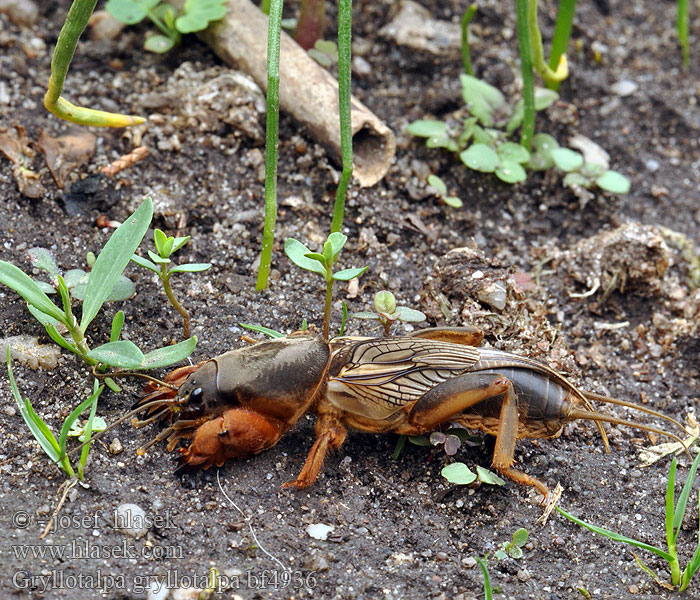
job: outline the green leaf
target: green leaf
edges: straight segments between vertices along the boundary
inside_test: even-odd
[[[153,236],[154,243],[156,250],[161,258],[167,258],[168,254],[163,251],[165,247],[168,238],[165,233],[161,230],[156,228],[154,231]]]
[[[48,297],[30,277],[13,264],[0,260],[0,282],[14,290],[31,305],[42,312],[65,324],[67,319],[64,314]]]
[[[510,135],[514,131],[521,125],[524,118],[524,101],[521,99],[516,102],[514,108],[510,118],[505,128],[506,134]]]
[[[483,172],[493,172],[499,164],[500,160],[496,152],[487,145],[480,143],[475,143],[466,150],[460,153],[460,158],[465,165],[472,169]]]
[[[80,324],[81,331],[85,332],[89,324],[95,317],[110,294],[117,280],[128,264],[146,232],[151,221],[153,213],[153,204],[150,198],[146,198],[139,208],[120,226],[114,232],[98,256],[89,277],[83,305],[83,312]]]
[[[446,136],[439,136],[431,137],[426,140],[426,147],[431,148],[444,148],[451,152],[457,152],[459,149],[458,145],[455,140],[450,137],[445,135]]]
[[[117,341],[119,339],[121,332],[125,319],[124,312],[120,310],[114,315],[111,326],[110,339],[111,342]]]
[[[131,261],[140,266],[152,271],[157,274],[160,274],[160,269],[152,262],[135,254],[131,257]]]
[[[329,235],[327,241],[331,243],[333,261],[335,260],[347,241],[347,236],[339,232],[334,232]]]
[[[139,368],[144,361],[144,356],[140,349],[132,342],[128,340],[119,340],[104,344],[93,349],[88,352],[87,356],[105,365],[113,367],[131,369]]]
[[[284,334],[273,329],[258,325],[239,323],[239,326],[254,331],[265,334],[274,339],[278,338],[285,337]]]
[[[440,137],[445,135],[447,131],[447,126],[445,122],[434,120],[416,120],[409,124],[406,129],[408,133],[415,136],[428,138],[435,137]]]
[[[60,275],[60,271],[53,255],[48,249],[40,247],[35,247],[27,251],[30,261],[35,268],[45,271],[54,279]]]
[[[161,34],[155,34],[147,37],[144,43],[144,49],[153,53],[162,54],[166,53],[173,48],[178,40]]]
[[[527,543],[528,539],[528,531],[524,528],[518,528],[514,533],[512,537],[512,542],[515,546],[519,547],[523,547]]]
[[[56,343],[63,348],[80,356],[80,353],[75,346],[64,338],[58,331],[55,326],[49,323],[44,323],[44,326],[49,336]]]
[[[694,460],[686,478],[683,488],[680,495],[674,512],[673,523],[673,529],[674,531],[673,538],[674,544],[679,535],[689,496],[691,492],[692,486],[700,460],[700,452]]]
[[[81,269],[71,269],[65,273],[64,278],[65,283],[67,287],[71,290],[82,284],[82,285],[86,286],[89,278],[89,274],[85,271]],[[81,297],[77,299],[83,299]]]
[[[201,272],[207,270],[212,266],[211,263],[189,263],[187,264],[177,265],[173,267],[169,270],[169,273],[187,272],[190,273]]]
[[[591,181],[579,173],[577,172],[572,172],[566,174],[563,180],[563,185],[569,187],[574,186],[578,186],[586,188],[590,187],[592,183]]]
[[[172,261],[168,258],[164,258],[150,250],[147,251],[147,252],[152,261],[156,264],[168,264]]]
[[[561,148],[556,148],[551,151],[551,156],[556,166],[563,171],[568,172],[578,169],[583,165],[583,158],[581,154],[570,149],[559,147]]]
[[[49,283],[37,280],[34,280],[40,290],[47,294],[52,294],[56,293],[56,289],[50,284]]]
[[[338,336],[343,336],[344,334],[348,316],[348,312],[347,305],[345,301],[341,301],[342,311],[341,325],[340,326]]]
[[[441,178],[435,175],[429,175],[427,180],[429,185],[437,191],[439,195],[444,196],[447,192],[446,184],[444,182]]]
[[[69,433],[74,423],[87,408],[92,407],[104,388],[104,386],[98,386],[96,379],[93,388],[93,394],[81,402],[68,416],[63,423],[59,437],[58,445],[61,452],[61,456],[65,458],[66,445],[66,441]]]
[[[589,530],[614,540],[623,542],[636,547],[650,551],[668,562],[675,560],[672,555],[657,547],[627,537],[607,529],[587,523],[570,514],[559,506],[555,506],[556,510],[565,517],[570,520]]]
[[[469,106],[470,112],[486,126],[493,126],[493,112],[506,104],[505,98],[498,89],[481,80],[463,73],[460,77],[462,85],[462,95],[464,100]]]
[[[85,435],[87,424],[85,426],[81,426],[76,420],[71,426],[67,434],[67,437],[78,437],[81,442],[85,441]],[[94,417],[92,424],[92,431],[97,432],[104,431],[106,428],[106,423],[102,417]]]
[[[326,277],[326,268],[318,261],[307,258],[306,254],[310,254],[310,250],[303,244],[294,238],[286,238],[284,245],[284,250],[289,259],[298,267],[305,270],[318,273]]]
[[[146,354],[138,367],[133,367],[139,370],[165,367],[181,361],[188,357],[195,349],[197,342],[196,336],[193,336],[188,339],[173,345],[156,349]]]
[[[477,471],[477,479],[484,484],[501,486],[505,485],[505,481],[497,475],[489,470],[477,465],[476,469]]]
[[[524,163],[528,161],[530,157],[530,153],[520,145],[513,142],[504,142],[495,149],[497,153],[503,161],[507,160],[519,163]]]
[[[327,258],[324,254],[320,254],[315,252],[310,252],[305,255],[305,257],[318,262],[325,266],[327,262]],[[330,254],[330,245],[326,242],[329,249]]]
[[[185,34],[200,31],[206,29],[210,22],[219,20],[225,16],[226,12],[226,0],[186,0],[184,7],[183,14],[175,20],[175,24],[178,31]]]
[[[611,193],[618,194],[625,194],[629,192],[630,188],[630,182],[628,178],[617,172],[612,170],[608,170],[596,180],[596,185],[600,188]]]
[[[525,181],[527,177],[526,171],[523,168],[518,162],[510,160],[502,160],[500,164],[495,171],[496,176],[504,182],[512,184]]]
[[[191,238],[191,236],[187,236],[183,237],[175,237],[174,240],[173,247],[171,253],[173,253],[177,251],[185,245]]]
[[[333,273],[332,278],[335,280],[344,281],[348,281],[357,277],[358,277],[368,269],[368,266],[360,268],[351,268],[343,270]]]
[[[375,320],[380,316],[373,312],[365,311],[361,311],[359,312],[352,313],[351,312],[350,317],[354,318],[365,319],[370,319]]]
[[[584,177],[594,180],[600,177],[607,171],[607,167],[605,165],[598,163],[584,162],[579,171]]]
[[[460,208],[464,205],[461,199],[455,196],[445,196],[444,195],[443,200],[447,205],[452,207],[455,208]]]
[[[533,170],[545,170],[551,168],[554,163],[551,154],[552,150],[560,147],[555,138],[548,134],[541,133],[535,135],[533,139],[533,146],[535,150],[531,156],[529,161],[527,167]]]
[[[458,485],[467,485],[472,483],[478,478],[464,463],[456,462],[443,467],[440,474],[447,479],[450,483]]]
[[[404,322],[421,322],[426,320],[426,315],[420,311],[416,310],[403,306],[398,306],[396,309],[397,320]]]
[[[535,110],[538,111],[544,110],[553,104],[560,98],[556,91],[546,88],[536,87],[534,93],[534,102]]]
[[[147,10],[156,6],[160,0],[108,0],[104,8],[115,18],[123,23],[130,25],[138,23],[147,16]]]
[[[421,436],[408,436],[408,440],[413,444],[419,446],[432,446],[428,436],[423,435]]]
[[[373,299],[373,306],[377,312],[392,315],[396,310],[397,306],[394,294],[387,290],[383,290],[376,293]]]

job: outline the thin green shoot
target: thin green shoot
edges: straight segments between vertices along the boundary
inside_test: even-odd
[[[521,71],[523,82],[523,92],[524,108],[520,139],[520,145],[529,152],[534,133],[535,121],[534,83],[533,68],[533,61],[531,53],[531,35],[528,17],[529,0],[516,0],[517,31],[521,64]]]
[[[274,339],[284,337],[284,334],[280,332],[264,326],[252,324],[239,323],[239,326],[249,330],[264,334]]]
[[[527,17],[528,23],[530,50],[530,57],[532,61],[532,65],[546,83],[553,82],[560,82],[568,77],[568,65],[565,52],[561,54],[558,63],[553,71],[545,61],[541,35],[538,24],[537,15],[537,0],[527,0],[527,9],[528,13]]]
[[[347,240],[347,236],[339,232],[332,232],[324,243],[322,253],[311,252],[304,244],[293,238],[286,238],[284,246],[284,251],[293,263],[300,268],[308,271],[315,272],[323,276],[326,282],[326,290],[324,306],[323,327],[323,336],[326,341],[329,337],[333,287],[334,281],[348,281],[360,276],[369,267],[351,268],[333,272],[333,266],[339,254]]]
[[[677,0],[677,32],[682,54],[682,64],[684,69],[688,69],[689,65],[689,57],[690,49],[688,35],[689,37],[689,15],[688,0]]]
[[[87,24],[98,0],[74,0],[72,4],[58,38],[51,62],[51,72],[48,88],[44,98],[44,105],[47,110],[59,118],[81,125],[86,125],[108,127],[124,127],[144,123],[145,119],[140,117],[102,111],[76,106],[71,103],[61,96],[67,73],[79,39]]]
[[[693,462],[688,474],[677,503],[675,501],[675,490],[676,458],[672,459],[667,485],[665,500],[665,512],[666,550],[634,539],[604,528],[585,522],[557,506],[557,511],[568,519],[589,530],[614,540],[619,541],[649,551],[663,559],[669,564],[670,578],[671,585],[681,591],[686,590],[694,574],[700,567],[700,528],[698,532],[698,543],[693,555],[683,571],[681,573],[677,550],[677,541],[681,528],[687,504],[700,460],[700,452]],[[638,565],[657,582],[661,582],[660,578],[647,566],[636,557]],[[700,492],[698,492],[698,506],[700,510]]]
[[[146,259],[134,254],[131,259],[135,263],[155,273],[161,281],[166,296],[173,307],[183,317],[183,334],[185,339],[190,338],[190,314],[174,295],[170,281],[171,276],[176,273],[195,273],[207,270],[211,267],[211,263],[196,263],[178,264],[168,269],[168,265],[171,263],[170,256],[180,249],[190,240],[190,236],[182,237],[167,236],[161,229],[155,229],[153,234],[156,252],[149,250],[148,254],[151,260]]]
[[[352,0],[339,0],[338,9],[338,63],[339,109],[341,152],[342,172],[336,193],[331,226],[331,232],[339,232],[343,222],[346,195],[353,171],[353,157],[351,119],[351,39],[352,17]]]
[[[552,40],[549,64],[550,69],[556,71],[559,65],[562,56],[566,54],[571,33],[576,5],[576,0],[560,0],[557,15],[554,33]],[[547,88],[558,90],[560,83],[559,81],[550,80],[545,82]]]
[[[477,6],[474,2],[466,10],[461,22],[461,52],[463,67],[466,74],[473,75],[470,50],[468,38],[468,27],[477,10]]]
[[[485,600],[493,600],[493,591],[491,583],[490,577],[487,566],[488,554],[482,558],[476,556],[475,558],[482,572],[484,582],[483,580],[484,596]]]
[[[261,252],[256,284],[256,290],[260,291],[267,288],[271,264],[275,225],[277,214],[277,171],[278,149],[279,111],[279,69],[280,35],[283,0],[270,0],[269,12],[267,60],[268,80],[266,99],[267,106],[266,129],[265,186],[265,213]]]

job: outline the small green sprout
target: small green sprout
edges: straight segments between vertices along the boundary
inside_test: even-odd
[[[72,423],[67,434],[68,437],[77,437],[80,442],[85,442],[86,440],[89,420],[86,420],[84,424],[80,424],[77,420]],[[107,426],[105,420],[100,417],[94,417],[91,424],[90,429],[94,434],[105,430]]]
[[[182,34],[192,33],[206,29],[210,22],[220,20],[226,13],[226,0],[186,0],[181,13],[177,13],[174,7],[160,0],[108,0],[105,7],[108,12],[119,21],[128,25],[137,24],[147,17],[159,28],[164,35],[152,35],[147,38],[144,44],[146,50],[157,53],[163,53],[167,52],[179,43]]]
[[[531,158],[528,150],[508,138],[521,126],[524,116],[524,104],[521,99],[512,108],[498,89],[473,76],[461,74],[463,100],[467,106],[468,114],[453,121],[421,120],[412,122],[407,129],[410,134],[426,138],[427,147],[441,147],[459,154],[462,161],[469,168],[482,172],[493,173],[504,182],[513,183],[524,181],[527,175],[523,166]],[[539,87],[535,92],[535,110],[545,110],[558,99],[558,93]]]
[[[477,474],[473,473],[463,462],[456,462],[445,466],[441,471],[441,475],[450,483],[457,485],[468,485],[477,481],[483,484],[500,486],[505,485],[505,481],[495,474],[488,470],[480,466],[476,466]]]
[[[335,281],[348,281],[356,278],[366,271],[368,267],[352,268],[342,270],[334,273],[332,268],[348,237],[338,231],[329,235],[323,246],[322,253],[311,252],[304,244],[293,238],[286,238],[284,246],[284,251],[291,261],[300,268],[309,271],[318,273],[323,276],[326,282],[326,291],[323,322],[323,337],[328,340],[329,335],[333,285]]]
[[[430,187],[434,189],[437,195],[441,197],[444,203],[449,206],[455,208],[461,208],[463,204],[461,199],[455,196],[447,194],[447,187],[443,180],[437,176],[432,174],[428,176],[428,183]]]
[[[338,62],[338,50],[337,46],[334,42],[325,40],[317,40],[313,48],[311,48],[306,52],[318,63],[327,69]]]
[[[55,283],[36,282],[16,266],[6,261],[0,261],[0,282],[12,289],[27,302],[29,311],[45,328],[47,333],[56,344],[80,357],[99,378],[105,377],[105,385],[114,391],[121,391],[117,384],[103,372],[108,367],[142,370],[167,366],[183,360],[194,350],[197,338],[193,337],[178,344],[157,349],[145,354],[131,341],[119,339],[124,322],[124,312],[118,311],[112,319],[109,342],[91,349],[86,336],[88,327],[111,296],[114,288],[149,226],[153,212],[153,203],[148,197],[137,210],[114,232],[92,264],[83,293],[80,322],[74,314],[70,290],[51,255],[45,251],[34,251],[32,261],[42,269],[50,273]],[[82,412],[90,408],[90,416],[84,430],[85,435],[88,440],[93,426],[97,401],[104,388],[95,380],[93,394],[76,408],[64,422],[58,440],[33,410],[28,399],[23,402],[15,385],[13,392],[21,413],[31,432],[47,455],[72,478],[75,474],[65,453],[65,445],[71,426]],[[81,477],[89,449],[89,443],[82,448],[77,476]],[[61,307],[57,306],[47,295],[48,288],[59,293]],[[8,372],[12,371],[8,353]]]
[[[625,194],[629,192],[631,182],[625,176],[615,171],[608,169],[606,165],[590,162],[585,162],[582,154],[568,148],[552,148],[549,153],[555,165],[561,170],[567,173],[564,178],[563,182],[567,187],[578,186],[587,189],[595,185],[604,190],[616,194]]]
[[[403,306],[397,306],[395,297],[390,291],[380,291],[375,294],[373,303],[376,312],[364,311],[353,313],[350,316],[355,318],[376,320],[383,326],[385,335],[388,337],[392,326],[396,321],[407,322],[421,322],[426,320],[426,316],[422,312]]]
[[[667,484],[665,502],[665,523],[667,550],[625,536],[602,527],[591,524],[579,519],[557,506],[557,511],[568,519],[589,530],[614,540],[623,542],[628,544],[652,552],[669,563],[671,584],[672,588],[677,588],[679,592],[686,590],[694,574],[700,567],[700,527],[698,533],[698,543],[691,559],[681,574],[676,544],[682,525],[687,503],[690,495],[700,459],[700,452],[694,460],[688,474],[677,503],[675,503],[675,490],[676,458],[672,460]],[[664,587],[669,587],[668,583],[663,581],[646,565],[635,555],[636,563],[658,583]],[[700,490],[698,496],[698,507],[700,510]]]
[[[521,549],[527,543],[528,537],[528,531],[523,528],[519,528],[513,533],[511,541],[502,543],[499,548],[494,554],[495,558],[499,560],[504,560],[509,557],[517,560],[523,557],[523,553]]]
[[[167,236],[161,229],[154,229],[154,243],[157,253],[149,250],[148,254],[151,260],[146,259],[134,254],[131,260],[135,263],[155,273],[159,278],[163,286],[165,294],[173,307],[179,312],[183,319],[183,332],[185,339],[190,338],[190,315],[174,295],[170,282],[170,277],[176,273],[195,273],[205,271],[211,267],[211,263],[190,263],[176,265],[169,269],[167,265],[171,263],[170,256],[180,249],[190,240],[192,236],[180,237]]]

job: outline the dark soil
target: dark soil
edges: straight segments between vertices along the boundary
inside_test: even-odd
[[[539,118],[537,127],[564,141],[578,132],[609,151],[613,167],[632,179],[632,192],[619,198],[598,192],[585,204],[552,173],[531,175],[525,184],[511,186],[464,168],[453,155],[429,149],[403,132],[407,122],[430,115],[444,117],[459,107],[459,55],[439,58],[397,46],[376,33],[399,11],[395,3],[355,2],[353,32],[371,72],[354,80],[354,93],[397,133],[399,150],[390,174],[373,189],[350,188],[343,230],[349,238],[341,266],[370,265],[353,299],[341,285],[336,294],[354,310],[368,310],[375,291],[389,288],[401,303],[423,310],[436,325],[476,324],[486,332],[485,344],[542,358],[568,373],[580,387],[646,405],[681,420],[696,407],[700,393],[699,294],[691,285],[691,265],[660,226],[684,235],[697,254],[700,180],[700,63],[694,46],[689,71],[681,70],[673,2],[616,2],[607,16],[593,3],[580,3],[573,36],[577,44],[558,108]],[[300,493],[279,487],[298,474],[314,436],[310,415],[268,452],[220,469],[221,486],[249,521],[223,496],[215,468],[193,476],[175,477],[172,458],[160,443],[141,458],[134,451],[157,433],[157,426],[136,430],[126,423],[95,444],[84,480],[70,490],[55,530],[39,540],[45,522],[57,506],[64,477],[42,454],[16,410],[3,369],[0,464],[2,596],[8,598],[140,598],[147,577],[166,576],[173,587],[198,587],[214,566],[233,584],[223,598],[482,598],[482,575],[471,558],[492,552],[521,526],[531,535],[520,560],[489,561],[491,580],[505,598],[699,598],[697,583],[682,596],[663,589],[638,568],[629,547],[594,535],[557,516],[535,525],[542,511],[535,490],[508,482],[503,487],[457,488],[444,481],[439,470],[452,460],[436,449],[407,445],[397,461],[390,459],[398,437],[351,433],[342,449],[329,457],[316,484]],[[338,168],[310,136],[286,115],[281,115],[279,180],[280,208],[270,289],[253,292],[262,226],[262,118],[249,106],[248,126],[189,127],[172,105],[156,106],[184,61],[198,74],[221,64],[196,38],[187,38],[181,49],[161,58],[141,51],[144,27],[126,29],[114,42],[85,41],[78,48],[65,90],[70,100],[103,109],[152,115],[148,125],[130,131],[98,130],[96,154],[58,190],[40,153],[29,163],[44,189],[35,200],[19,194],[9,161],[0,159],[0,257],[30,271],[26,250],[36,246],[52,248],[62,270],[83,266],[86,252],[99,250],[111,233],[94,225],[99,213],[122,221],[149,194],[157,205],[154,226],[193,237],[180,260],[214,263],[202,277],[184,275],[174,284],[193,314],[193,332],[200,340],[192,360],[201,360],[239,346],[240,322],[259,323],[290,333],[303,319],[320,326],[321,280],[295,268],[282,253],[282,240],[290,236],[318,245],[328,230]],[[656,441],[631,428],[608,427],[613,452],[606,456],[594,425],[576,423],[555,440],[519,441],[515,460],[528,474],[565,489],[559,504],[590,521],[662,546],[667,459],[640,471],[638,450]],[[22,126],[34,142],[42,130],[55,137],[74,129],[45,112],[42,105],[52,50],[69,1],[43,2],[40,17],[31,29],[21,29],[0,13],[2,127]],[[125,335],[146,349],[181,339],[180,323],[150,276],[132,266],[127,270],[139,290],[131,301],[109,306],[89,334],[94,345],[104,342],[113,310],[126,310]],[[517,92],[517,47],[512,7],[482,1],[473,26],[475,72],[513,97]],[[19,386],[54,432],[92,386],[88,370],[65,352],[54,370],[32,370],[14,361]],[[4,336],[29,334],[50,341],[13,291],[1,289],[0,327]],[[82,179],[143,142],[151,155],[113,180],[102,178],[94,191],[76,195]],[[138,504],[156,523],[137,541],[112,528],[112,510],[124,503]],[[508,301],[502,311],[482,303],[469,275],[479,270],[507,287]],[[124,394],[104,394],[98,411],[109,423],[124,413],[139,393],[140,385],[126,383]],[[424,188],[427,172],[438,173],[464,202],[464,209],[450,210]],[[678,542],[683,566],[697,544],[698,516],[690,509]],[[460,449],[456,460],[489,467],[494,442],[487,437],[482,447]],[[426,2],[436,18],[459,22],[463,4]],[[554,25],[554,2],[539,9],[546,43]],[[305,528],[315,522],[335,527],[326,541],[311,539]],[[610,88],[618,80],[634,80],[638,90],[620,98]],[[665,562],[642,552],[644,561],[665,580]],[[375,335],[366,321],[350,321],[348,333]],[[596,276],[602,286],[588,297],[571,297],[590,289]],[[116,437],[124,447],[116,456],[106,448]],[[437,300],[441,294],[450,303],[446,319]],[[613,241],[598,235],[626,226]],[[698,19],[692,18],[691,41],[700,35]],[[293,572],[286,588],[281,563]],[[633,411],[615,410],[622,417],[639,419]]]

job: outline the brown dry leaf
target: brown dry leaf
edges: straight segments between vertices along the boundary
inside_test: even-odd
[[[58,187],[63,189],[63,183],[70,172],[86,163],[92,156],[95,150],[96,142],[96,137],[91,133],[83,131],[77,133],[64,135],[57,138],[53,138],[42,130],[37,144],[44,153],[48,167]]]
[[[20,193],[28,198],[38,198],[44,195],[45,191],[38,179],[39,175],[29,168],[34,152],[30,147],[30,143],[27,137],[25,128],[15,124],[14,129],[0,128],[0,152],[13,163],[13,174]]]

